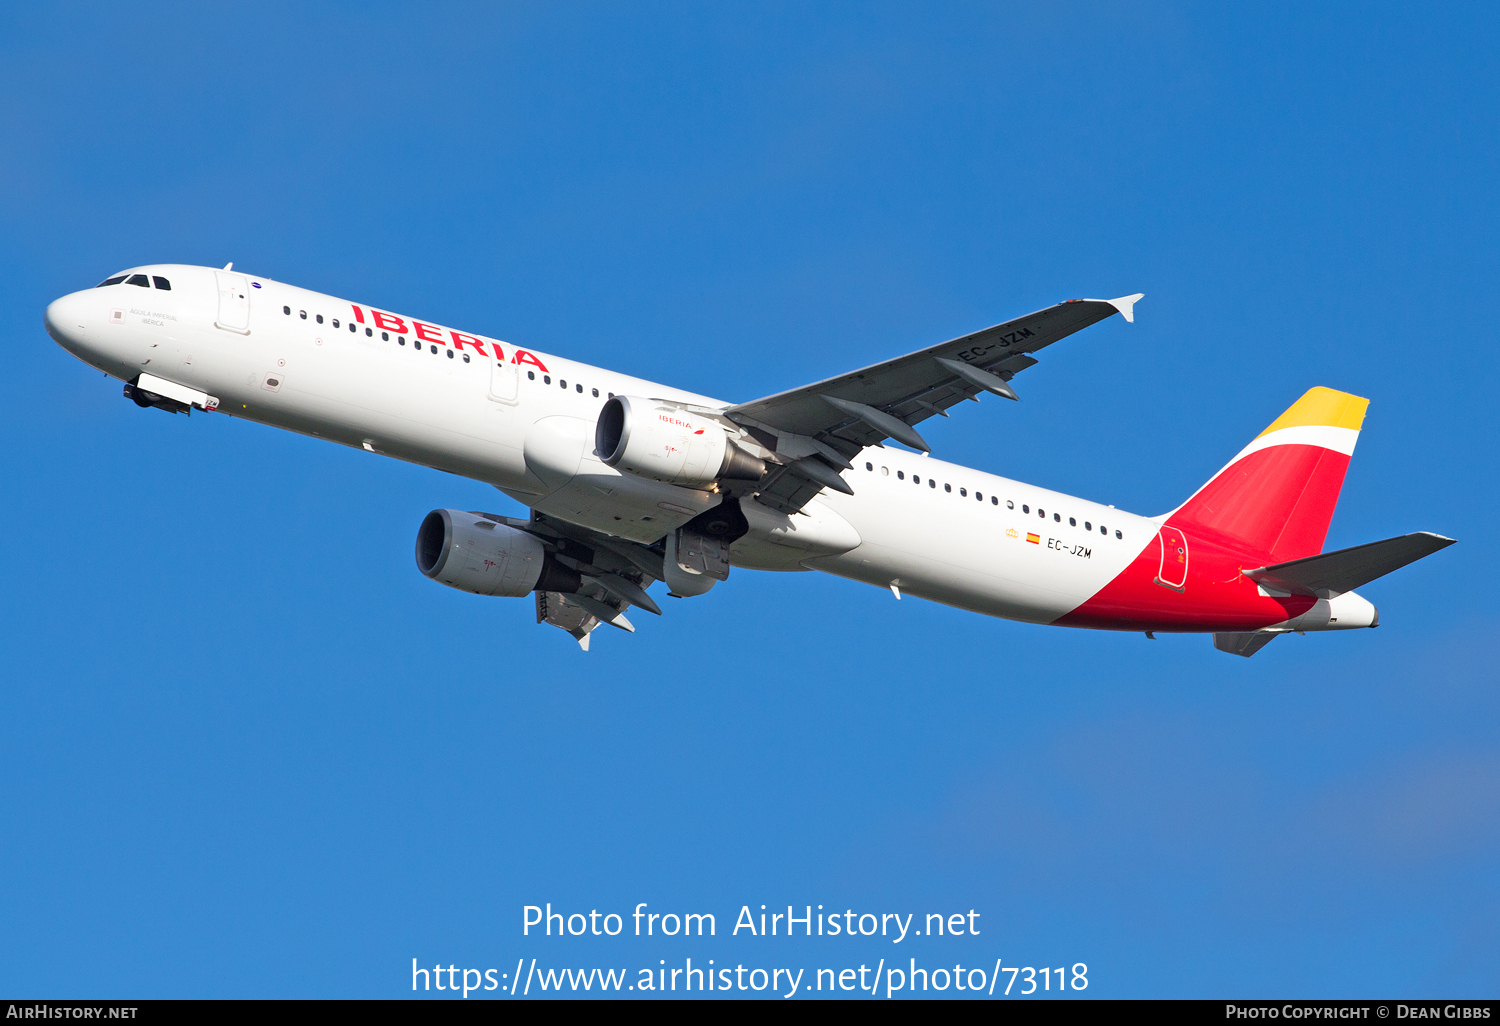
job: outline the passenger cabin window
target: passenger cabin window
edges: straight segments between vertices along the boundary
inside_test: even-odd
[[[592,397],[599,397],[599,390],[595,387],[592,391]]]
[[[904,480],[905,474],[904,476],[904,471],[898,470],[897,475],[898,480]]]
[[[147,276],[143,274],[130,275],[126,282],[128,284],[149,288]]]
[[[993,505],[998,505],[998,498],[992,495],[990,500]]]
[[[1122,539],[1124,534],[1119,530],[1115,530],[1115,537],[1118,539]]]
[[[389,341],[390,337],[388,332],[382,331],[382,337],[383,341]]]
[[[1023,504],[1022,508],[1022,512],[1029,514],[1030,510],[1028,505]]]
[[[1059,513],[1054,513],[1053,517],[1054,521],[1060,523],[1061,521],[1061,517]]]
[[[1092,527],[1091,522],[1085,521],[1084,526],[1086,531],[1092,531]]]
[[[945,483],[944,488],[945,492],[950,493],[952,492],[951,484]]]
[[[306,320],[308,315],[304,309],[299,312],[300,319]]]
[[[167,278],[159,276],[152,276],[153,283],[156,289],[166,291],[171,291],[171,285]]]
[[[865,464],[867,472],[873,472],[873,464],[869,462]]]
[[[1103,525],[1100,526],[1100,531],[1102,535],[1107,535],[1108,531],[1107,527]]]
[[[1076,527],[1077,523],[1076,519],[1070,516],[1069,521],[1070,526]]]
[[[332,327],[336,329],[340,327],[339,319],[334,318],[331,323]]]
[[[119,275],[107,279],[101,282],[97,287],[104,287],[116,285],[125,281],[126,275]]]
[[[1014,510],[1014,504],[1012,500],[1007,500],[1006,505],[1007,509]]]
[[[324,323],[323,315],[316,315],[315,319],[316,323],[320,324]]]
[[[289,306],[283,306],[284,315],[290,316],[291,311]]]

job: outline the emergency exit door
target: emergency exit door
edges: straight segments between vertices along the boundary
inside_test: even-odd
[[[242,334],[249,334],[250,301],[248,284],[245,276],[227,271],[215,271],[218,289],[218,313],[215,323],[216,327]]]
[[[507,364],[502,357],[493,361],[489,392],[489,397],[493,400],[508,404],[516,404],[518,397],[518,368],[513,364]],[[498,344],[494,347],[500,352]]]
[[[1188,565],[1188,550],[1185,535],[1178,529],[1163,525],[1158,535],[1161,548],[1161,559],[1156,583],[1180,592],[1185,590]]]

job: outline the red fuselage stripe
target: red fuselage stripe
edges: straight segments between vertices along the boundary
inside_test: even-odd
[[[1349,456],[1318,446],[1291,443],[1254,452],[1230,466],[1169,518],[1163,530],[1116,579],[1055,623],[1066,626],[1137,631],[1252,631],[1297,617],[1316,602],[1306,596],[1268,597],[1240,571],[1320,553],[1349,462]]]

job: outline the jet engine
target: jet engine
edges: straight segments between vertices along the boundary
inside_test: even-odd
[[[651,480],[693,488],[703,488],[723,479],[758,481],[766,471],[765,462],[740,448],[717,421],[666,402],[617,395],[606,402],[596,424],[595,455],[607,465],[619,471]]]
[[[577,592],[582,581],[578,572],[561,564],[547,554],[541,541],[532,535],[476,514],[454,510],[434,510],[424,519],[417,535],[415,550],[417,566],[426,577],[456,589],[483,595],[519,597],[535,591]]]

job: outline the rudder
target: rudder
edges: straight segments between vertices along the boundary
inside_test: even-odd
[[[1169,518],[1171,525],[1217,533],[1241,542],[1275,562],[1320,554],[1369,400],[1320,386],[1311,388]]]

